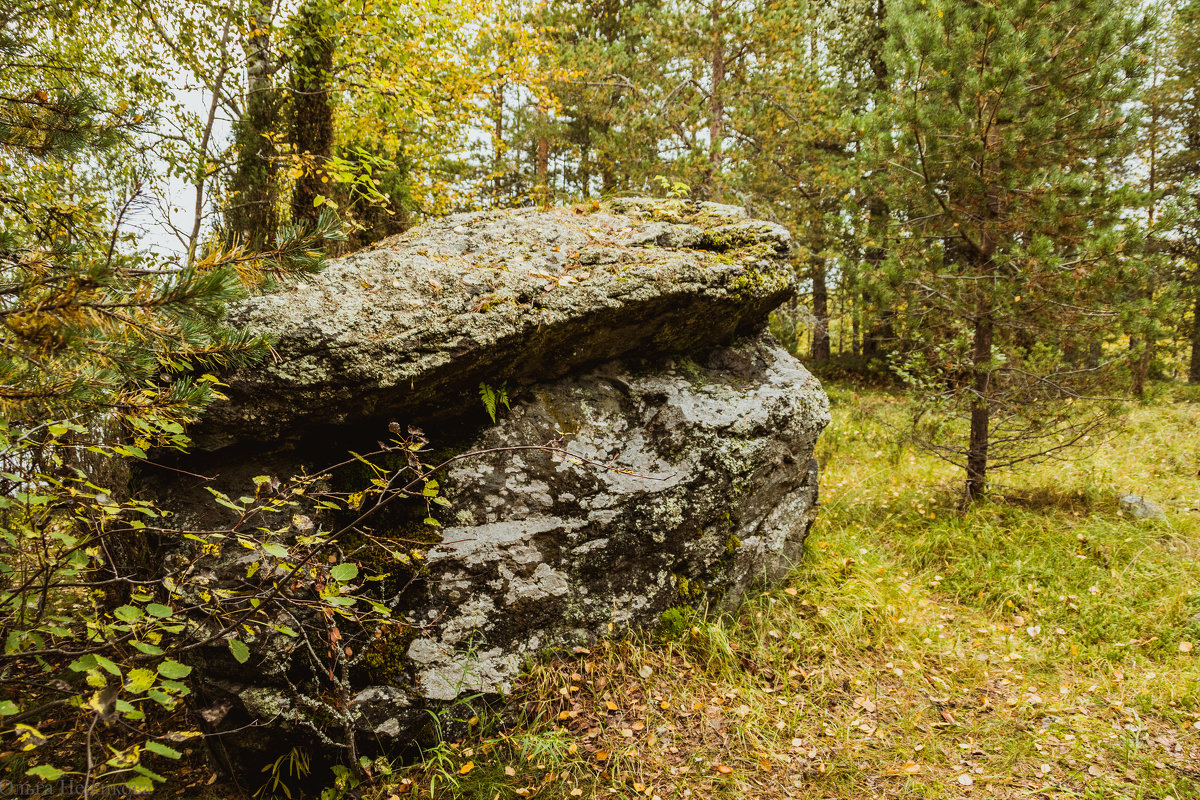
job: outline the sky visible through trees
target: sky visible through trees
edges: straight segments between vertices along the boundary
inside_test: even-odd
[[[560,0],[536,3],[525,0],[382,0],[163,4],[112,0],[88,13],[68,5],[53,18],[32,0],[7,0],[6,19],[39,18],[19,46],[52,49],[46,61],[8,70],[10,115],[18,119],[48,79],[94,95],[96,106],[138,119],[119,143],[78,151],[69,168],[112,207],[125,204],[116,228],[122,248],[155,248],[168,263],[193,262],[204,253],[269,250],[282,232],[336,216],[343,235],[332,256],[452,211],[588,201],[621,194],[655,193],[732,203],[793,230],[800,296],[776,318],[776,335],[816,364],[904,380],[930,402],[909,434],[975,476],[969,484],[984,491],[986,466],[1053,453],[1086,436],[1102,417],[1075,413],[1109,386],[1141,396],[1150,377],[1200,377],[1195,234],[1196,221],[1194,3],[968,3],[955,0]]]

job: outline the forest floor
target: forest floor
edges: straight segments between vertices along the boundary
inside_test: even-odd
[[[957,507],[958,471],[898,442],[885,422],[905,415],[904,397],[833,386],[834,422],[821,440],[822,508],[803,561],[786,585],[751,598],[736,617],[680,616],[657,639],[614,643],[534,668],[517,692],[528,721],[501,733],[482,720],[479,735],[437,747],[422,765],[397,771],[366,792],[368,798],[439,797],[852,798],[929,797],[1200,798],[1200,404],[1165,394],[1132,410],[1118,434],[1071,462],[1053,462],[997,477],[996,497],[962,514]],[[1166,520],[1137,522],[1121,516],[1116,498],[1128,492],[1142,493],[1167,509]]]
[[[911,408],[903,396],[830,384],[834,421],[819,443],[822,507],[801,563],[786,585],[750,597],[738,614],[669,613],[654,638],[619,641],[533,667],[508,705],[507,726],[486,716],[470,719],[471,735],[430,748],[418,765],[391,768],[377,761],[371,781],[324,795],[370,800],[556,798],[910,798],[1200,798],[1200,398],[1166,386],[1152,402],[1131,407],[1121,430],[1070,462],[1052,462],[997,476],[993,496],[964,513],[959,508],[961,472],[900,442],[892,428]],[[1164,520],[1137,521],[1121,516],[1117,497],[1134,491],[1165,508]]]

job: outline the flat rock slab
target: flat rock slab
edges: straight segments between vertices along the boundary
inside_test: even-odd
[[[335,261],[311,282],[241,303],[230,310],[229,323],[277,338],[275,360],[225,376],[227,401],[215,404],[189,432],[198,450],[302,438],[349,424],[454,417],[478,405],[478,384],[529,383],[557,378],[577,368],[623,357],[700,351],[761,327],[769,313],[793,293],[789,234],[779,225],[749,219],[741,209],[707,203],[628,199],[586,209],[516,210],[460,214],[432,222]]]

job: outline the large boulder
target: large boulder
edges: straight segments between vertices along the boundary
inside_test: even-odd
[[[775,224],[750,220],[741,209],[708,203],[628,200],[587,213],[567,209],[499,211],[458,214],[422,226],[335,261],[311,282],[250,300],[231,310],[230,324],[277,338],[275,360],[228,376],[228,401],[213,406],[190,433],[196,448],[211,450],[235,444],[270,442],[354,423],[434,416],[449,420],[474,405],[478,383],[529,382],[562,376],[575,368],[627,355],[702,350],[761,326],[769,312],[792,294],[788,231]]]
[[[491,212],[450,217],[336,262],[315,283],[250,301],[234,312],[233,320],[278,335],[277,358],[262,369],[225,375],[229,398],[192,431],[204,450],[140,481],[190,534],[167,547],[166,565],[187,571],[200,592],[241,597],[260,584],[302,594],[331,573],[328,565],[285,569],[271,553],[346,521],[309,506],[264,549],[203,534],[231,525],[229,506],[212,502],[209,489],[227,493],[275,491],[274,479],[317,469],[388,434],[418,423],[452,464],[438,476],[448,506],[433,508],[440,528],[403,513],[381,514],[354,526],[338,557],[390,578],[356,590],[386,600],[401,623],[353,632],[329,613],[309,638],[243,631],[252,651],[245,667],[233,661],[222,637],[190,651],[218,724],[239,729],[246,746],[266,743],[249,722],[319,730],[332,722],[372,739],[404,742],[429,722],[429,713],[473,694],[503,694],[528,658],[547,649],[583,645],[608,633],[653,626],[666,609],[681,605],[729,607],[753,584],[779,579],[797,558],[817,507],[816,438],[829,419],[827,400],[817,381],[764,331],[767,314],[792,293],[787,232],[725,206],[630,199],[587,214],[569,210]],[[507,387],[511,403],[490,422],[477,397],[480,383]],[[374,555],[362,543],[396,542]],[[304,623],[291,608],[289,628]]]

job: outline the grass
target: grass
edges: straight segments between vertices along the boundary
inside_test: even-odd
[[[1200,798],[1200,406],[1168,395],[1132,409],[1122,432],[1072,462],[1043,464],[997,478],[996,498],[959,513],[957,471],[896,441],[884,422],[904,416],[903,397],[833,386],[834,422],[821,441],[822,509],[804,558],[787,584],[757,595],[734,618],[684,612],[672,621],[673,636],[611,643],[532,667],[511,704],[522,716],[517,725],[478,720],[478,735],[441,745],[424,764],[399,771],[364,795],[460,798],[562,797],[681,798]],[[1116,498],[1131,491],[1146,495],[1167,509],[1166,520],[1138,522],[1121,517]]]

